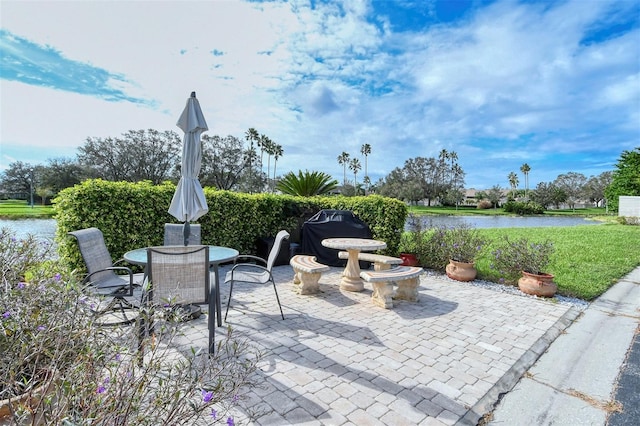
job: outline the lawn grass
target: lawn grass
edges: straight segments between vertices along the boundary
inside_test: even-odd
[[[45,218],[51,218],[54,214],[53,207],[49,205],[44,206],[35,204],[32,208],[26,200],[0,200],[0,218],[5,219]]]
[[[434,206],[409,206],[409,212],[418,215],[465,215],[472,216],[476,215],[491,216],[505,215],[509,216],[515,214],[506,212],[502,208],[488,209],[479,209],[474,206],[460,206],[456,207]],[[612,213],[607,212],[605,208],[578,208],[574,209],[545,210],[543,216],[566,216],[589,217],[615,217]]]
[[[558,285],[558,293],[562,295],[591,301],[603,293],[625,275],[640,265],[640,227],[616,224],[596,225],[563,227],[517,228],[497,228],[477,229],[480,233],[491,241],[498,241],[505,233],[511,239],[523,237],[535,242],[541,242],[548,239],[554,243],[555,251],[548,272],[556,275],[554,280]],[[500,281],[490,266],[492,244],[488,244],[476,261],[479,279]]]

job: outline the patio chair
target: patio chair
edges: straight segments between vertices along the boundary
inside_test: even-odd
[[[105,317],[101,320],[102,325],[114,325],[127,324],[135,321],[137,315],[137,308],[125,298],[133,295],[134,283],[132,270],[124,266],[114,266],[121,261],[114,263],[105,243],[103,233],[98,229],[94,227],[70,232],[68,234],[76,238],[81,255],[86,265],[87,275],[82,282],[91,293],[102,298],[111,298],[106,307],[93,310],[96,315]],[[109,313],[114,313],[120,311],[121,317],[105,315]],[[115,274],[117,271],[126,273],[122,275]],[[136,312],[127,314],[128,310],[135,310]]]
[[[272,283],[282,319],[285,320],[272,273],[272,269],[282,244],[282,241],[289,238],[289,233],[284,230],[280,230],[276,236],[273,246],[270,251],[267,260],[257,256],[249,255],[239,255],[232,269],[226,274],[225,283],[230,283],[229,294],[225,315],[226,320],[231,300],[233,288],[235,282],[241,282],[257,284],[265,284]],[[252,261],[256,263],[236,263],[239,261]]]
[[[147,276],[148,280],[143,290],[142,304],[148,315],[142,315],[140,327],[140,338],[141,342],[148,334],[152,324],[146,318],[152,318],[154,310],[159,306],[177,310],[181,320],[199,317],[200,307],[195,305],[204,303],[210,288],[209,255],[209,247],[200,245],[186,246],[182,245],[147,247]],[[214,336],[215,328],[212,324],[214,316],[215,304],[211,303],[209,309],[209,350],[213,352]]]
[[[164,228],[164,246],[177,245],[184,245],[184,224],[165,223]],[[190,232],[187,246],[188,245],[201,245],[201,224],[189,224]]]

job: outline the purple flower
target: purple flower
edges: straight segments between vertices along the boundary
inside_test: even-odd
[[[103,394],[102,393],[106,392],[106,388],[104,386],[100,385],[100,387],[99,385],[96,392],[99,394]]]
[[[122,359],[122,355],[119,353],[118,352],[115,356],[115,360],[117,361],[121,361]]]
[[[214,420],[217,418],[217,411],[214,409],[212,409],[210,415]]]
[[[234,395],[232,399],[232,402],[235,403],[239,400],[239,396],[238,395]]]
[[[23,282],[19,282],[17,286],[18,289],[24,289],[26,285],[27,284]]]
[[[203,388],[202,392],[203,402],[208,403],[209,401],[210,403],[213,398],[213,392],[211,391],[205,391]]]
[[[37,328],[38,331],[44,331],[46,329],[44,325],[39,325]]]
[[[56,281],[60,281],[61,278],[61,274],[60,273],[56,273],[54,277],[54,278]]]
[[[228,417],[227,421],[226,422],[228,426],[235,426],[235,423],[232,417]]]
[[[11,315],[12,314],[8,311],[7,311],[3,313],[3,319],[6,319],[10,317]]]

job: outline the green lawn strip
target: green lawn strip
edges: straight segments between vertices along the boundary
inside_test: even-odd
[[[53,208],[50,204],[45,206],[39,205],[34,205],[32,208],[25,200],[0,200],[0,218],[5,219],[41,218],[51,218],[54,214]]]
[[[476,215],[491,216],[496,216],[501,215],[512,216],[515,214],[506,212],[502,208],[490,209],[479,209],[474,206],[465,206],[453,207],[433,206],[429,207],[425,206],[409,206],[409,212],[414,214],[441,215],[457,215],[472,216]],[[588,217],[598,216],[609,217],[614,215],[607,212],[605,208],[579,208],[574,210],[570,209],[546,210],[543,216],[565,216]]]
[[[513,239],[524,237],[533,242],[541,242],[549,238],[554,244],[555,250],[548,272],[556,275],[554,280],[558,285],[558,293],[565,296],[580,298],[586,300],[592,300],[603,293],[621,278],[640,264],[640,227],[611,224],[605,224],[594,226],[552,227],[530,228],[503,228],[479,229],[479,233],[496,242],[504,233]],[[477,260],[478,278],[494,281],[500,281],[490,266],[490,253],[494,246],[490,243]]]

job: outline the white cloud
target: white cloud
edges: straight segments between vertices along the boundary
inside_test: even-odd
[[[3,29],[36,43],[53,47],[69,60],[86,63],[125,79],[111,84],[131,97],[151,101],[153,106],[108,101],[63,91],[2,80],[2,144],[17,144],[34,149],[77,147],[88,137],[117,136],[130,129],[178,130],[174,125],[190,92],[196,90],[212,134],[242,136],[247,128],[254,127],[284,147],[284,155],[278,162],[278,171],[306,169],[328,172],[341,181],[342,169],[335,158],[344,150],[358,157],[362,142],[372,146],[368,169],[374,181],[415,156],[435,156],[441,149],[456,150],[470,186],[490,186],[501,181],[506,185],[506,175],[528,159],[543,159],[553,148],[580,145],[603,151],[602,136],[612,128],[622,132],[606,154],[637,144],[640,95],[637,29],[604,41],[582,44],[584,38],[619,18],[618,9],[630,6],[623,3],[571,1],[559,4],[500,1],[468,13],[463,19],[404,32],[384,16],[375,16],[375,5],[367,1],[315,3],[313,8],[305,1],[255,3],[239,1],[149,1],[33,2],[3,1]],[[476,167],[481,160],[496,167],[494,178]],[[552,180],[555,176],[536,176],[534,163],[531,179]]]

